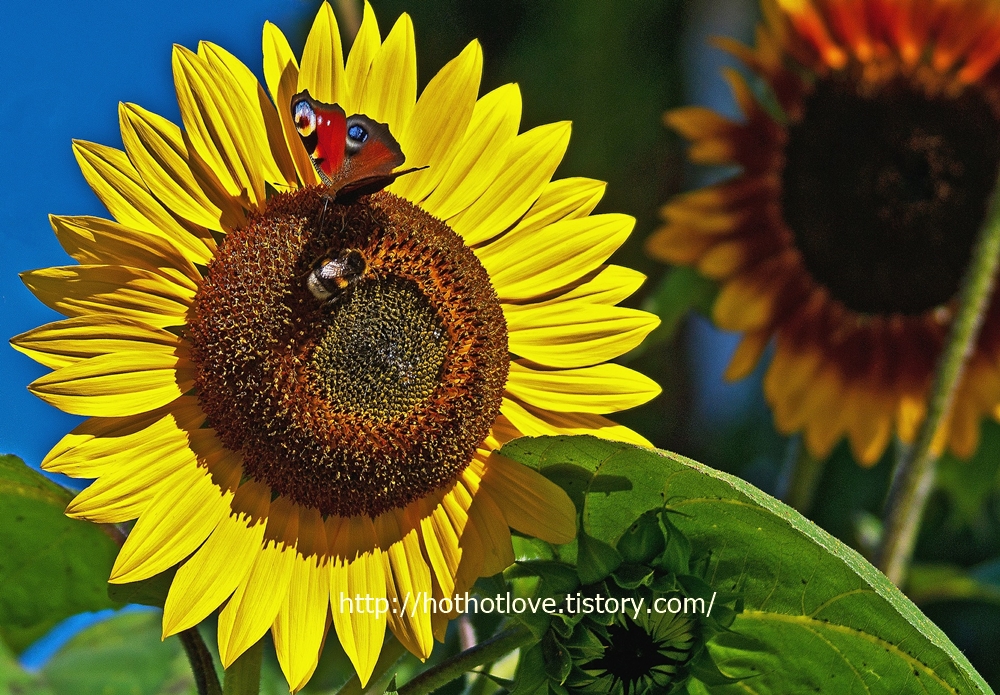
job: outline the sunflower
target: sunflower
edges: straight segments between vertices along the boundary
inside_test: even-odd
[[[345,64],[335,16],[325,3],[311,28],[300,63],[275,25],[263,28],[265,92],[248,68],[219,46],[175,47],[172,63],[183,128],[130,103],[119,106],[124,151],[86,142],[73,143],[84,177],[115,219],[52,216],[54,231],[76,265],[30,271],[23,280],[41,301],[68,317],[12,339],[16,348],[54,370],[30,385],[31,392],[62,410],[90,418],[60,441],[43,461],[44,469],[96,480],[68,506],[68,515],[101,523],[136,521],[112,570],[111,583],[141,581],[177,565],[162,614],[164,637],[192,627],[217,609],[220,659],[226,667],[270,630],[291,690],[301,689],[314,671],[330,622],[363,683],[371,677],[387,626],[412,653],[425,659],[452,616],[436,614],[423,598],[452,596],[513,562],[510,529],[559,544],[575,536],[575,509],[560,487],[493,452],[520,435],[585,433],[642,444],[646,440],[602,416],[646,402],[660,391],[648,378],[607,361],[635,347],[658,321],[647,313],[615,306],[644,280],[638,272],[603,263],[631,232],[634,219],[618,214],[591,215],[605,184],[582,178],[551,180],[569,142],[570,124],[557,122],[518,134],[521,103],[516,85],[505,85],[477,99],[483,58],[475,41],[433,78],[418,97],[412,21],[404,14],[382,42],[374,13],[366,3],[362,25]],[[316,99],[386,124],[416,171],[399,178],[384,191],[331,203],[298,136],[289,108],[293,95],[305,89]],[[317,258],[356,257],[363,272],[332,301],[322,301],[309,289]],[[350,606],[357,596],[395,608],[382,613]]]
[[[748,375],[773,339],[774,352],[763,383],[778,428],[787,433],[802,431],[810,453],[823,458],[846,435],[857,460],[869,466],[878,460],[894,434],[909,444],[924,417],[931,376],[955,311],[957,294],[986,210],[1000,157],[1000,16],[994,3],[978,0],[764,0],[764,18],[753,49],[726,39],[719,41],[762,80],[757,94],[735,71],[726,74],[746,120],[734,123],[705,108],[685,107],[666,114],[667,123],[692,142],[689,157],[699,164],[738,165],[739,173],[728,180],[679,196],[663,207],[664,225],[647,241],[650,254],[672,263],[692,265],[721,284],[713,318],[721,328],[744,333],[726,374],[732,380]],[[950,418],[939,431],[934,447],[968,458],[976,449],[982,415],[1000,416],[1000,305],[992,302]]]

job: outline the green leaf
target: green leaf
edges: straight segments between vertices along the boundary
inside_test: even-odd
[[[156,611],[126,612],[85,630],[68,642],[42,670],[42,675],[54,695],[157,695],[161,693],[192,693],[194,681],[179,639],[174,637],[161,641],[160,613]]]
[[[616,547],[624,562],[649,564],[653,558],[663,552],[666,547],[663,531],[660,526],[658,513],[653,511],[645,513],[636,520],[618,541]]]
[[[1,641],[0,643],[0,693],[7,695],[53,695],[52,691],[45,685],[40,676],[29,673],[22,668]]]
[[[709,557],[707,577],[714,591],[740,593],[745,607],[729,627],[707,643],[712,657],[726,677],[744,679],[740,683],[712,687],[712,694],[747,693],[746,684],[756,693],[863,692],[871,695],[909,693],[992,693],[989,687],[958,650],[889,580],[854,551],[788,507],[744,481],[677,455],[586,437],[551,437],[516,440],[503,448],[503,454],[545,473],[550,465],[576,465],[596,476],[621,476],[631,480],[630,489],[617,492],[586,493],[582,519],[584,532],[606,543],[616,543],[642,511],[663,508],[671,509],[670,520],[690,541],[693,557]]]
[[[578,536],[579,547],[577,561],[577,572],[580,578],[580,583],[586,585],[596,583],[606,578],[621,565],[622,559],[621,555],[608,543],[588,535],[582,529]]]
[[[566,647],[561,644],[552,632],[548,632],[541,641],[542,653],[545,660],[545,667],[546,675],[557,683],[562,684],[569,674],[572,667],[572,661]]]
[[[537,576],[540,580],[539,586],[535,593],[536,596],[545,597],[554,597],[566,594],[578,588],[579,582],[575,568],[559,562],[544,560],[529,560],[527,561],[520,561],[510,568],[505,574],[510,578],[529,576]]]
[[[0,455],[0,637],[15,653],[19,653],[59,622],[77,613],[103,610],[116,606],[107,595],[106,583],[118,549],[117,543],[97,525],[67,518],[63,511],[73,495],[15,457]]]
[[[154,607],[162,608],[177,568],[173,567],[159,574],[144,580],[122,584],[107,584],[107,592],[111,600],[121,604],[139,604]]]
[[[547,692],[548,679],[546,675],[544,658],[541,644],[539,643],[522,650],[518,664],[517,673],[515,680],[517,684],[512,695],[529,695],[540,691]]]

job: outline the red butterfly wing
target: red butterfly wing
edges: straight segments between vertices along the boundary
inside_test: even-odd
[[[344,168],[348,181],[387,175],[404,162],[405,158],[398,143],[391,134],[387,125],[373,120],[363,115],[357,114],[349,117],[346,122],[346,157]]]
[[[347,117],[344,111],[338,104],[325,104],[312,99],[307,90],[294,95],[291,104],[291,110],[294,124],[303,144],[323,182],[329,186],[339,179],[346,160]]]
[[[312,99],[307,90],[294,95],[291,104],[292,115],[298,133],[323,182],[341,199],[347,194],[360,195],[381,190],[401,175],[411,170],[393,173],[394,169],[402,164],[405,158],[399,145],[387,126],[359,113],[346,118],[343,108],[336,104],[325,104]]]

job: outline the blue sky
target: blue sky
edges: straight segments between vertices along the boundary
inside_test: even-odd
[[[5,7],[0,33],[0,60],[6,80],[0,102],[0,192],[0,382],[0,453],[15,453],[35,467],[48,450],[78,419],[60,412],[27,393],[26,384],[48,371],[10,348],[6,339],[40,324],[61,318],[32,297],[17,277],[20,271],[71,262],[58,244],[46,218],[49,213],[108,215],[81,177],[71,151],[71,139],[76,138],[121,147],[116,108],[119,101],[135,102],[176,122],[179,118],[173,89],[170,62],[173,42],[196,48],[198,40],[209,40],[226,47],[260,75],[262,25],[268,19],[290,34],[314,13],[318,3],[305,0],[173,0],[164,3],[141,0],[93,3],[61,0],[54,2],[16,2]]]

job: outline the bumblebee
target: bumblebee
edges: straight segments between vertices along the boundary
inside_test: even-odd
[[[326,255],[320,258],[314,263],[306,281],[308,288],[315,298],[327,305],[336,302],[344,292],[363,277],[367,268],[367,264],[364,257],[360,251],[348,248],[341,250],[335,258],[330,255]]]

